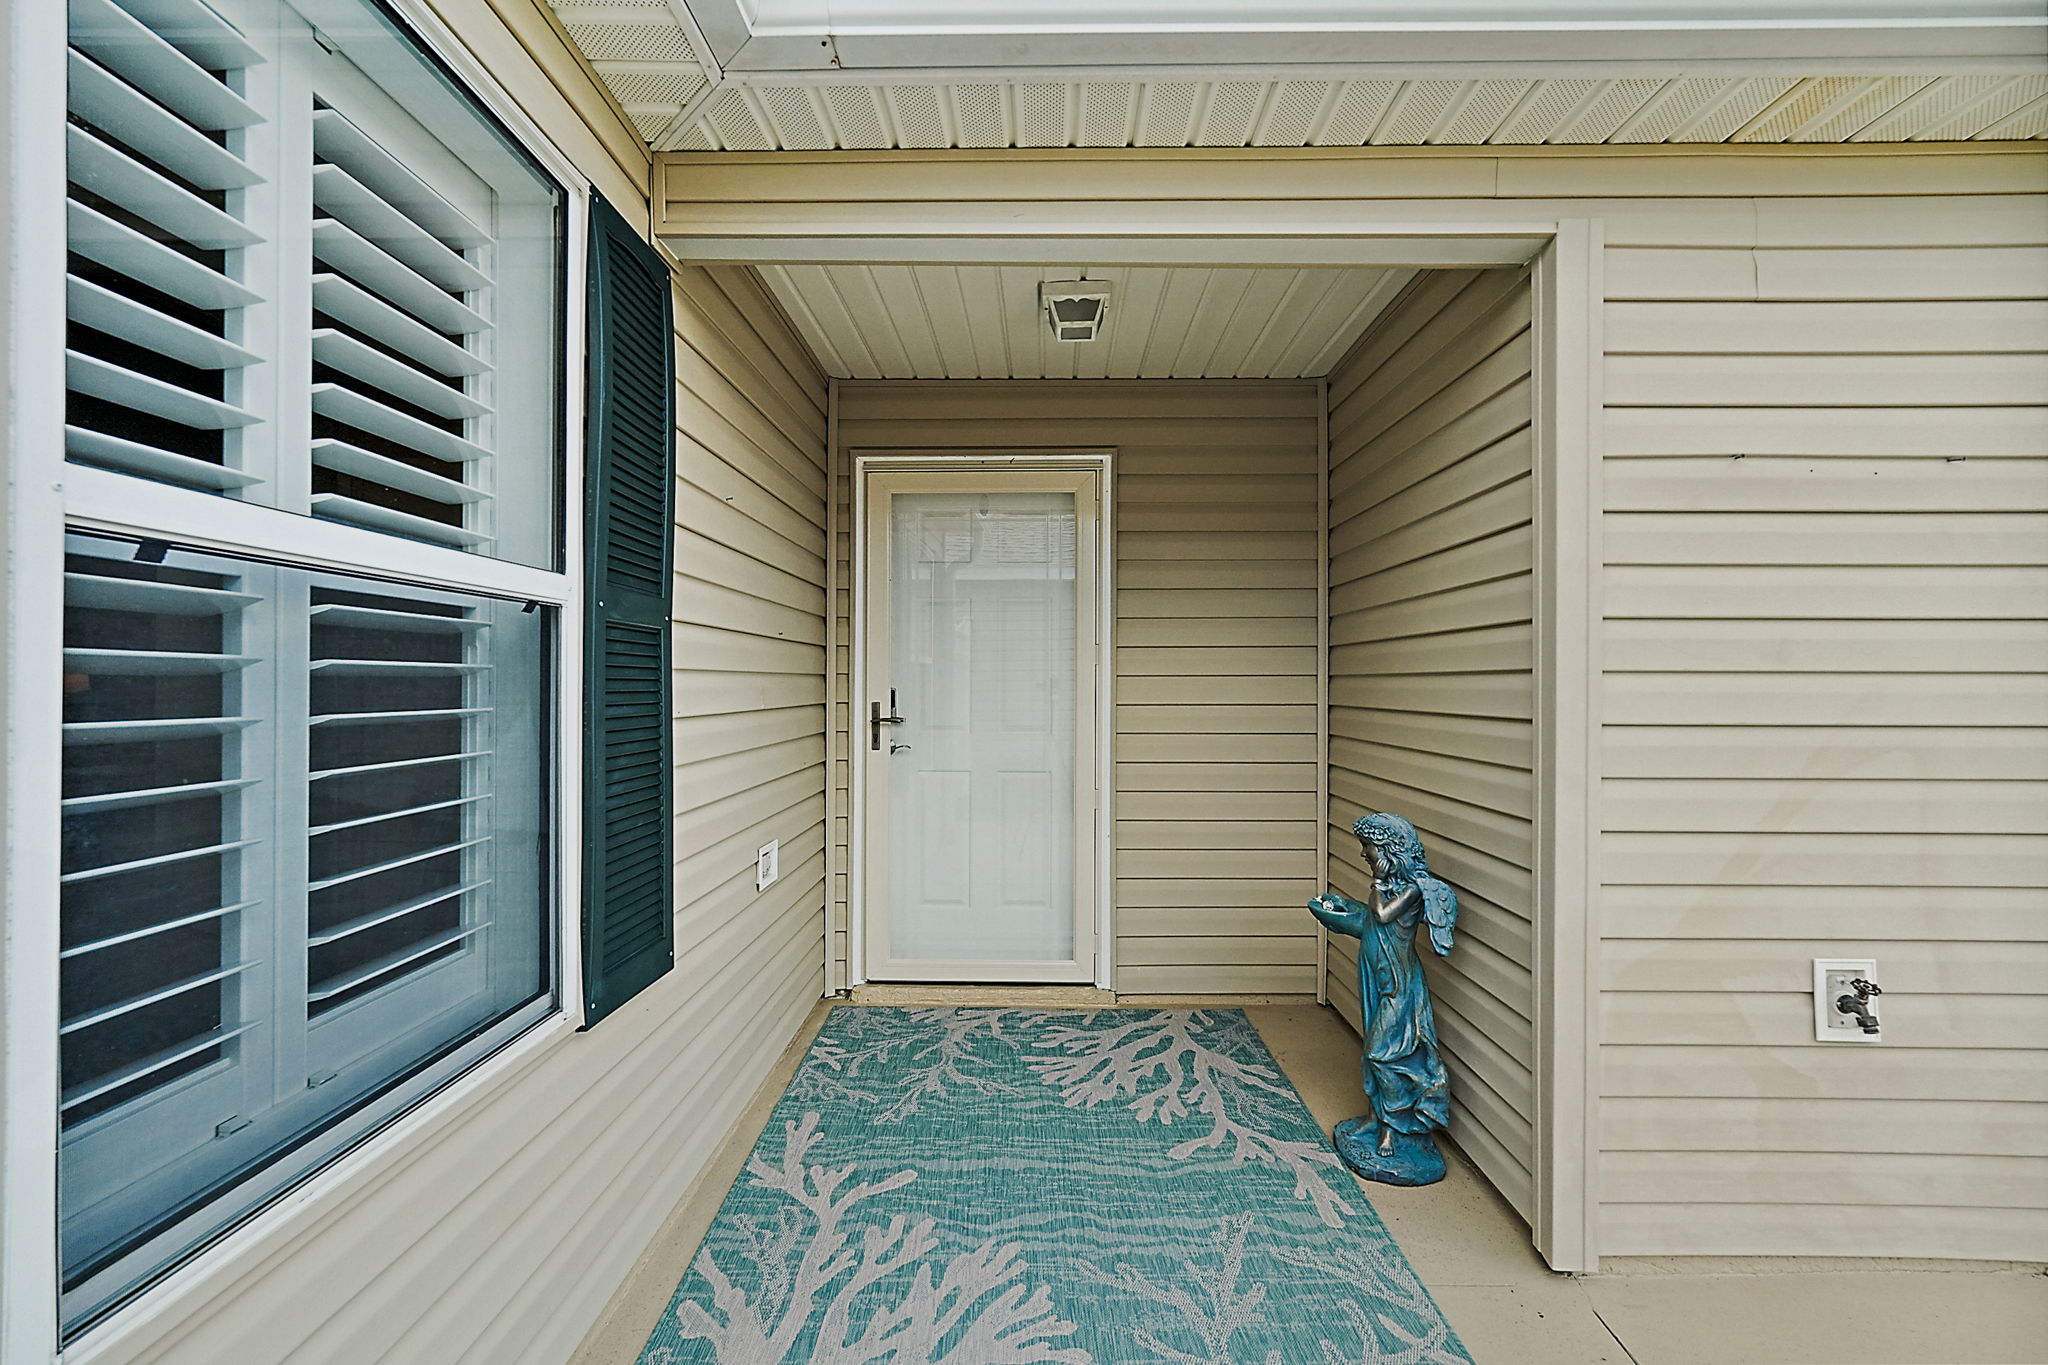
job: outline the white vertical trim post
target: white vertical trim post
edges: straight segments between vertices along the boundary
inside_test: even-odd
[[[1597,1271],[1598,1149],[1598,794],[1600,771],[1602,427],[1602,225],[1596,220],[1564,220],[1533,271],[1535,664],[1536,890],[1536,1248],[1560,1271]]]
[[[1329,382],[1327,376],[1316,382],[1318,440],[1317,579],[1317,789],[1315,815],[1315,882],[1317,895],[1327,886],[1329,865],[1331,632]],[[1319,1005],[1328,1005],[1329,945],[1328,929],[1318,920],[1316,924],[1316,975],[1314,997]]]
[[[1116,612],[1119,548],[1117,538],[1117,472],[1120,450],[1113,448],[1104,453],[1100,469],[1097,512],[1098,558],[1096,623],[1097,627],[1096,659],[1098,695],[1096,764],[1097,806],[1095,911],[1098,923],[1097,965],[1094,984],[1100,989],[1113,992],[1116,969],[1116,808],[1115,755],[1117,737],[1115,684]]]
[[[863,463],[858,459],[846,460],[842,452],[836,459],[847,471],[851,504],[846,543],[849,597],[848,628],[848,836],[846,861],[848,934],[847,983],[849,989],[866,984],[865,824],[866,742],[863,714],[867,685],[864,657],[866,598],[861,560],[867,504]]]
[[[839,623],[840,559],[838,482],[840,467],[838,431],[839,379],[827,377],[825,476],[826,482],[826,596],[824,682],[825,786],[825,821],[824,964],[823,993],[827,998],[845,992],[851,964],[850,899],[847,906],[849,923],[848,951],[843,961],[834,946],[833,910],[838,903],[838,878],[845,864],[837,835],[837,818],[834,811],[838,762],[833,750],[842,732],[847,742],[848,817],[850,822],[853,790],[851,773],[855,711],[848,672],[847,723],[842,729],[838,722],[839,648],[841,644]]]
[[[5,381],[5,675],[0,697],[5,706],[4,901],[0,901],[0,1360],[30,1365],[55,1358],[57,1340],[58,950],[60,841],[61,691],[64,367],[66,242],[56,227],[65,221],[66,5],[22,2],[7,8],[4,46],[7,246],[4,310],[9,332]]]

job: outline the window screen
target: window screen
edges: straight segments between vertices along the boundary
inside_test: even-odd
[[[237,1209],[293,1175],[292,1149],[449,1050],[548,995],[542,674],[548,616],[521,604],[74,534],[66,558],[61,1008],[63,1253],[70,1286],[87,1302],[131,1278],[130,1252],[161,1259],[218,1226],[219,1209],[162,1238],[193,1206],[246,1181]]]

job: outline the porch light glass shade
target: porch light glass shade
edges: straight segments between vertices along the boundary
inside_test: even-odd
[[[1041,284],[1040,297],[1048,324],[1055,338],[1065,342],[1088,342],[1098,338],[1106,321],[1109,299],[1109,285],[1100,282],[1079,281]]]
[[[92,1312],[289,1182],[335,1123],[524,1006],[550,995],[542,858],[543,614],[512,602],[170,549],[158,564],[129,541],[74,534],[67,549],[60,988],[62,1254],[68,1319]]]
[[[1074,953],[1076,510],[1073,493],[897,493],[891,510],[891,681],[903,722],[889,739],[908,748],[888,755],[892,953],[900,959],[960,962],[1066,960]]]

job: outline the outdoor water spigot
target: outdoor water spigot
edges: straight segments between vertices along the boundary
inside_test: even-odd
[[[1882,993],[1881,988],[1871,981],[1861,978],[1855,978],[1849,982],[1852,993],[1838,996],[1835,1007],[1839,1013],[1853,1015],[1864,1033],[1874,1035],[1880,1032],[1879,1022],[1870,1009],[1871,998]]]

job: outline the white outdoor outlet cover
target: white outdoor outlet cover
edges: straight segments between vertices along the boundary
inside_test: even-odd
[[[1874,981],[1876,977],[1876,964],[1874,959],[1821,959],[1813,959],[1813,978],[1815,1033],[1817,1042],[1880,1043],[1883,1035],[1865,1033],[1854,1015],[1840,1012],[1836,1007],[1838,999],[1844,994],[1855,994],[1848,982],[1859,978]],[[1873,998],[1866,1007],[1871,1016],[1881,1019],[1879,999]]]
[[[779,878],[779,841],[771,841],[759,849],[757,856],[757,872],[756,883],[757,891],[764,890]]]

